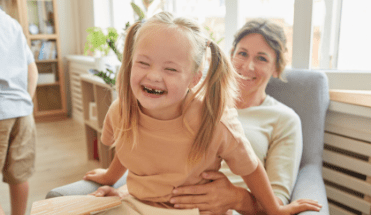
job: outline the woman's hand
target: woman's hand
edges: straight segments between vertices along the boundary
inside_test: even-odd
[[[107,176],[107,169],[103,169],[99,168],[97,169],[92,170],[88,172],[87,172],[83,178],[84,180],[88,180],[96,182],[103,185],[112,185],[116,182],[114,180],[113,182],[111,178]]]
[[[282,215],[292,215],[297,214],[304,211],[320,211],[322,207],[317,201],[309,199],[299,199],[295,201],[294,201],[287,205],[283,206],[281,206]]]
[[[180,209],[186,209],[199,208],[201,214],[225,214],[229,209],[233,209],[236,204],[240,203],[241,199],[238,194],[243,190],[243,192],[247,192],[246,189],[240,188],[233,185],[222,172],[206,172],[202,173],[202,177],[209,180],[213,181],[207,184],[179,187],[173,190],[173,197],[170,199],[170,203],[175,204],[174,207]],[[228,213],[232,214],[231,211]]]

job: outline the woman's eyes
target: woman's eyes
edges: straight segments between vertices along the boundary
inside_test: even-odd
[[[248,56],[246,52],[239,52],[238,55],[240,55],[244,57],[247,57]]]
[[[256,58],[257,60],[267,62],[268,61],[266,57],[262,56],[257,56]],[[240,52],[237,54],[245,58],[249,57],[247,53],[248,52]]]
[[[258,56],[258,58],[257,56],[258,60],[267,62],[267,59],[266,58],[262,56]]]

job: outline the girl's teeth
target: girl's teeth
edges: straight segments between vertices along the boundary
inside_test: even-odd
[[[162,94],[165,92],[160,90],[151,89],[144,87],[143,86],[144,90],[148,93],[155,94]]]

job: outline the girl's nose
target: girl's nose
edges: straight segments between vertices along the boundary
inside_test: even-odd
[[[154,82],[160,82],[162,80],[161,71],[158,69],[154,68],[152,69],[148,72],[146,77],[151,81]]]

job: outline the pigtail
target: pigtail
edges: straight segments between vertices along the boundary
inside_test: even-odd
[[[132,147],[136,146],[136,142],[138,134],[139,112],[139,107],[137,102],[132,91],[130,83],[132,60],[134,45],[135,36],[138,30],[141,25],[141,22],[136,22],[127,30],[127,34],[125,39],[125,43],[122,62],[119,73],[118,74],[116,83],[117,83],[116,89],[118,93],[119,104],[119,108],[121,123],[121,128],[117,129],[120,133],[117,135],[122,138],[125,143],[132,143]]]
[[[216,127],[221,119],[223,113],[227,107],[234,107],[234,102],[237,96],[237,76],[238,76],[229,60],[225,55],[218,45],[211,41],[208,45],[211,51],[211,61],[207,75],[200,89],[203,95],[203,101],[201,125],[191,149],[188,159],[189,163],[192,164],[197,163],[202,157],[206,153],[215,131]]]

